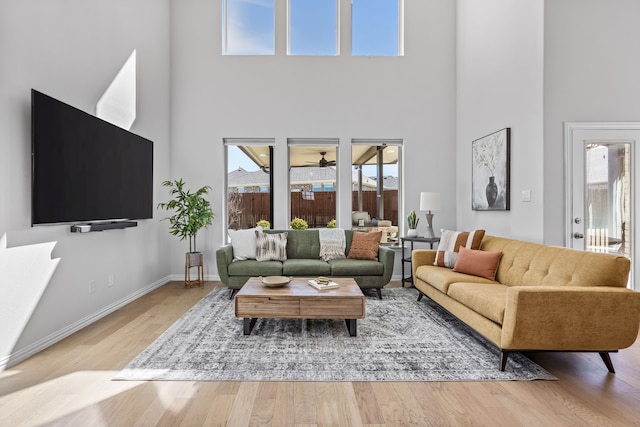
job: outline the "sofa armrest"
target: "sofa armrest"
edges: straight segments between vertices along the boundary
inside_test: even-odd
[[[604,287],[552,286],[517,286],[508,288],[503,325],[501,348],[506,349],[523,350],[532,349],[555,350],[616,350],[628,347],[637,340],[640,323],[640,293],[624,288]]]
[[[228,266],[233,260],[233,249],[231,244],[227,244],[219,248],[216,252],[216,259],[218,274],[221,280],[225,285],[229,286],[229,281]]]
[[[411,255],[412,262],[411,266],[412,268],[412,276],[415,277],[416,268],[422,265],[434,265],[436,257],[436,250],[426,249],[414,249]]]
[[[392,276],[394,265],[394,260],[395,254],[394,250],[388,247],[380,245],[379,247],[378,256],[379,261],[383,263],[384,267],[383,272],[383,279],[385,284],[389,282]]]

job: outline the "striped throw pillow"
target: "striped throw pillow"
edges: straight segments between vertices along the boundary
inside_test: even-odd
[[[256,230],[257,243],[256,258],[257,261],[268,261],[272,260],[279,261],[283,261],[287,260],[287,253],[286,249],[288,232],[269,234]]]
[[[436,259],[433,265],[444,267],[453,268],[455,265],[460,247],[464,247],[476,250],[480,249],[480,245],[485,233],[485,230],[477,230],[469,232],[465,232],[448,230],[441,229],[441,236],[436,255]]]

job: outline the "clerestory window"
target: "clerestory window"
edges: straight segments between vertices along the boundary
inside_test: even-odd
[[[357,56],[403,56],[403,16],[402,12],[403,0],[352,0],[352,19],[351,23],[352,45],[352,55]]]
[[[403,10],[404,0],[289,0],[277,3],[278,7],[287,6],[287,30],[286,51],[288,55],[301,55],[332,56],[339,55],[340,26],[340,3],[347,1],[351,1],[351,22],[342,24],[343,29],[350,28],[352,38],[351,55],[358,56],[400,56],[404,55],[403,40]],[[222,54],[227,55],[274,55],[276,50],[275,28],[276,0],[222,0]]]
[[[274,0],[222,0],[222,10],[223,28],[222,40],[223,44],[222,51],[224,55],[275,55],[275,11]]]
[[[288,0],[288,55],[338,55],[338,31],[337,27],[338,19],[338,0]]]

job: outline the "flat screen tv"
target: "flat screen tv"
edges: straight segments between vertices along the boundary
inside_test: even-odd
[[[64,223],[88,223],[98,221],[142,219],[151,218],[153,213],[153,142],[32,89],[32,225]]]

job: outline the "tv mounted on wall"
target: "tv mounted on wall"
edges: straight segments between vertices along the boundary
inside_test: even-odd
[[[89,223],[98,222],[104,224],[111,221],[115,226],[103,226],[72,228],[72,231],[93,231],[111,228],[125,228],[116,224],[127,220],[153,218],[153,142],[37,91],[32,88],[32,225],[71,223]],[[129,222],[129,227],[138,224]]]

